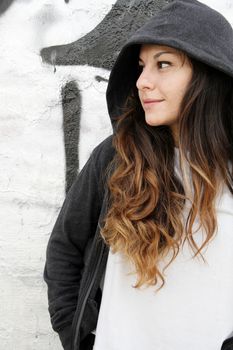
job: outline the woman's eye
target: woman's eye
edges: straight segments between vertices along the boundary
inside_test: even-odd
[[[161,69],[169,67],[171,64],[170,62],[166,61],[159,61],[158,63],[158,67]]]

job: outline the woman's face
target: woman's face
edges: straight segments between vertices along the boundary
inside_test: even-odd
[[[177,121],[179,114],[180,105],[189,83],[192,77],[192,67],[190,61],[178,51],[172,48],[166,46],[162,46],[147,44],[149,45],[142,45],[139,57],[139,65],[141,68],[141,73],[136,83],[140,100],[145,113],[145,117],[146,123],[153,126],[168,125],[175,131],[177,126]]]

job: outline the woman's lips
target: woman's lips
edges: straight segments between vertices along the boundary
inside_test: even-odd
[[[145,99],[144,101],[143,99],[143,104],[144,104],[159,103],[164,101],[165,100],[151,99]]]
[[[149,107],[153,105],[157,105],[165,100],[151,99],[146,99],[141,102],[143,102],[143,106],[145,107]]]

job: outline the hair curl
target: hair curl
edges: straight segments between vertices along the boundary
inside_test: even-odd
[[[146,124],[143,111],[135,87],[127,101],[126,112],[119,118],[114,139],[116,153],[113,163],[114,169],[108,182],[110,193],[110,204],[101,233],[105,241],[111,248],[112,252],[121,252],[133,263],[137,277],[136,288],[146,285],[156,285],[160,279],[162,289],[165,282],[164,271],[176,257],[182,244],[187,240],[194,253],[194,257],[201,253],[202,249],[213,239],[217,229],[215,202],[221,184],[225,183],[233,195],[233,168],[228,164],[233,164],[233,89],[232,79],[223,73],[190,58],[193,69],[193,75],[181,105],[179,121],[179,139],[180,161],[183,178],[182,183],[174,170],[175,156],[174,140],[170,128],[166,126],[153,127]],[[201,228],[205,231],[205,237],[204,241],[199,247],[194,238],[194,233]],[[168,252],[172,252],[172,256],[165,268],[161,271],[159,265],[162,258],[166,256]],[[188,215],[185,222],[182,214],[185,206],[189,206]],[[194,229],[194,223],[198,217],[199,227]]]

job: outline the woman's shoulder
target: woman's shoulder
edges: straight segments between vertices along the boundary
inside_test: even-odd
[[[112,160],[115,154],[115,149],[113,145],[113,135],[110,135],[94,148],[94,149],[91,156],[92,160],[96,163],[97,167],[105,168]]]

